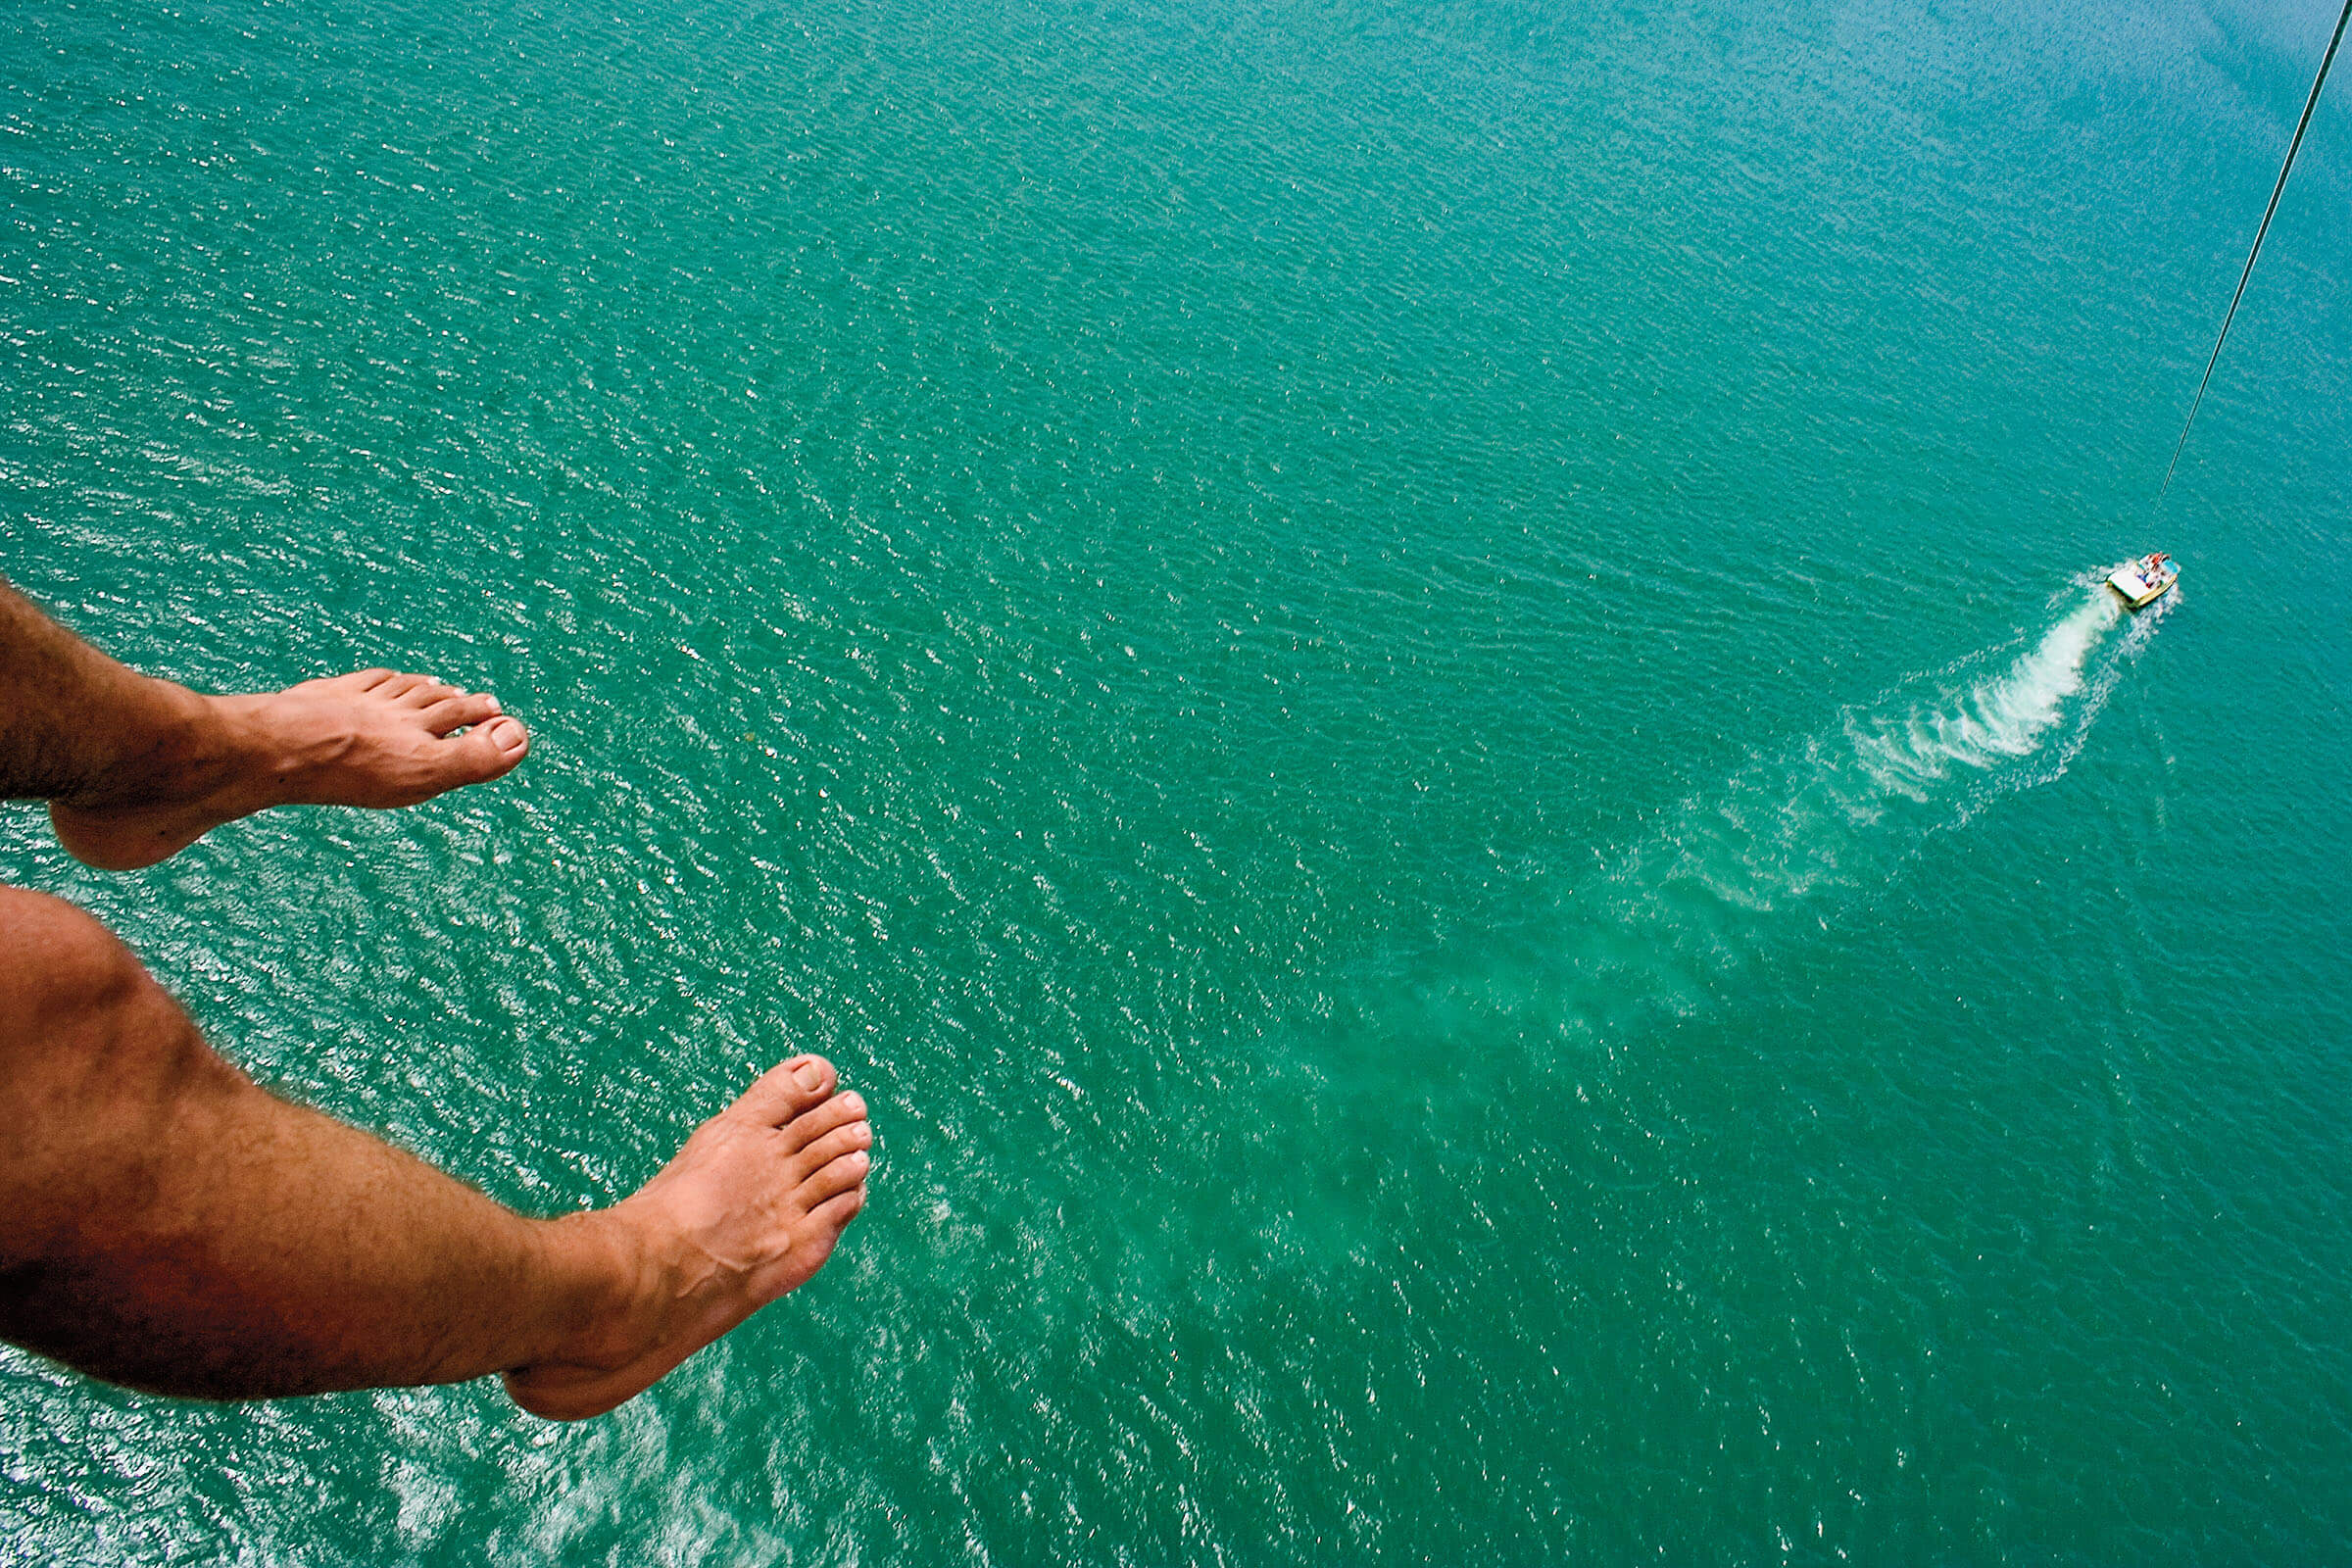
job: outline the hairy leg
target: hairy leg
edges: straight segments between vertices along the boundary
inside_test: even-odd
[[[47,800],[62,844],[83,860],[108,869],[129,869],[160,861],[224,821],[281,804],[400,807],[510,770],[528,750],[528,734],[486,694],[470,694],[418,675],[377,669],[305,683],[273,694],[213,697],[132,672],[61,627],[0,581],[0,798]]]
[[[185,1015],[104,927],[63,901],[0,886],[0,1336],[117,1383],[184,1396],[236,1398],[463,1380],[500,1371],[525,1408],[562,1419],[597,1414],[642,1391],[687,1356],[817,1270],[863,1200],[870,1138],[862,1103],[814,1056],[786,1061],[700,1130],[653,1183],[612,1208],[541,1221],[523,1217],[381,1141],[267,1094],[207,1047]]]

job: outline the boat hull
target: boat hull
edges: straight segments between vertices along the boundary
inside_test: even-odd
[[[2135,611],[2154,603],[2174,588],[2178,580],[2178,571],[2158,574],[2152,578],[2145,575],[2135,567],[2124,567],[2111,574],[2107,580],[2107,585],[2121,596],[2128,607]]]

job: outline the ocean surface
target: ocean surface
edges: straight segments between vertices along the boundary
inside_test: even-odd
[[[813,1048],[874,1103],[873,1201],[822,1275],[614,1416],[570,1428],[521,1417],[490,1384],[225,1408],[133,1396],[0,1351],[0,1560],[58,1564],[2295,1563],[2340,1558],[2352,1534],[2352,79],[2323,103],[2169,501],[2156,486],[2330,24],[2327,0],[1536,4],[1523,0],[690,0],[678,6],[58,0],[0,18],[0,571],[121,659],[218,691],[387,663],[496,691],[538,739],[516,775],[402,812],[282,811],[227,828],[151,872],[107,877],[64,858],[30,806],[0,814],[0,877],[73,897],[116,926],[248,1070],[542,1214],[621,1197],[764,1063]],[[2157,547],[2184,563],[2181,594],[2135,618],[2100,595],[2104,569]]]

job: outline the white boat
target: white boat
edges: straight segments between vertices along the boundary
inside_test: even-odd
[[[2130,608],[2136,611],[2157,601],[2174,588],[2179,578],[2179,566],[2164,553],[2159,552],[2134,561],[2119,568],[2109,575],[2107,582],[2125,601]]]

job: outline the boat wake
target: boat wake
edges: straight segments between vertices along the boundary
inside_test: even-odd
[[[2075,760],[2126,665],[2153,631],[2155,612],[2136,617],[2129,636],[2110,639],[2125,611],[2098,574],[2087,574],[2051,606],[2066,612],[2037,638],[1980,654],[1940,671],[1911,679],[1870,703],[1844,710],[1836,727],[1733,774],[1719,790],[1679,806],[1663,835],[1628,854],[1612,878],[1640,903],[1645,893],[1685,893],[1746,910],[1764,911],[1831,890],[1878,882],[1919,847],[1923,834],[1961,826],[1998,796],[2054,780]]]
[[[1454,975],[1420,994],[1420,1004],[1449,1014],[1506,1012],[1528,1025],[1607,1039],[1645,1013],[1689,1013],[1703,1004],[1717,982],[1771,940],[1800,906],[1827,925],[1831,912],[1885,886],[1936,834],[1960,828],[2001,796],[2056,780],[2078,756],[2120,680],[2179,595],[2130,618],[2100,571],[2084,573],[2052,597],[2046,627],[1898,684],[1871,702],[1847,708],[1825,729],[1753,761],[1667,811],[1656,833],[1609,855],[1539,923],[1567,944],[1510,974]]]

